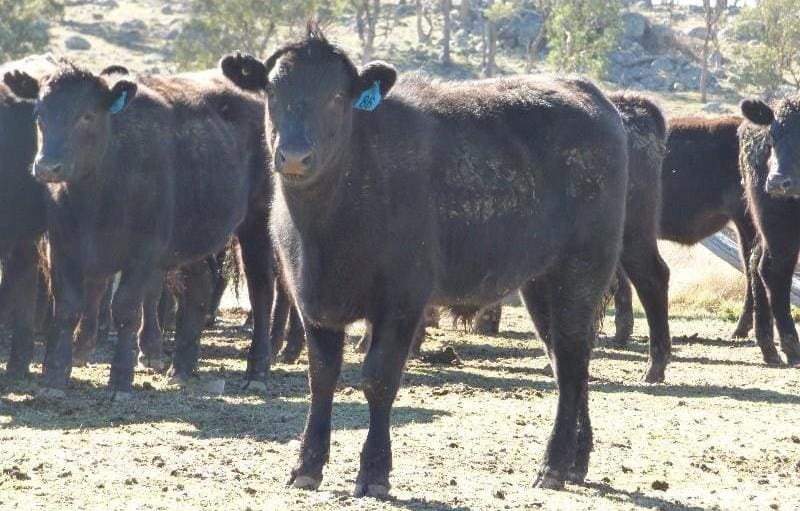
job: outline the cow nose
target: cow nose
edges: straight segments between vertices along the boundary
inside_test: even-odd
[[[34,176],[38,179],[46,182],[58,180],[62,169],[62,163],[50,162],[43,160],[37,160],[34,164]]]
[[[791,177],[779,174],[770,174],[767,179],[766,188],[767,193],[774,195],[788,195],[795,186]]]
[[[313,163],[313,151],[309,148],[279,148],[277,157],[278,170],[284,174],[290,174],[301,175],[306,173]]]

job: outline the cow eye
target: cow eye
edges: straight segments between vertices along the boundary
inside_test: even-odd
[[[86,123],[94,122],[95,118],[95,114],[91,113],[87,113],[83,115],[82,115],[80,119],[82,121]]]

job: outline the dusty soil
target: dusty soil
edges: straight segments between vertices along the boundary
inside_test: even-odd
[[[641,384],[646,355],[645,321],[637,321],[637,340],[627,349],[614,349],[602,338],[592,363],[591,406],[596,443],[586,487],[568,486],[562,493],[530,488],[553,420],[556,392],[553,381],[541,372],[547,362],[522,307],[507,307],[500,337],[482,337],[448,329],[431,330],[425,350],[455,347],[461,365],[434,365],[412,360],[394,410],[392,500],[351,499],[368,413],[359,385],[360,356],[349,349],[336,397],[331,458],[320,492],[285,489],[284,484],[297,453],[307,405],[306,363],[276,366],[268,391],[263,395],[241,391],[247,337],[237,331],[242,311],[228,311],[220,325],[205,334],[200,377],[186,389],[170,388],[160,374],[137,373],[135,399],[112,407],[105,392],[109,355],[107,348],[98,353],[97,363],[76,370],[67,399],[58,403],[34,400],[35,380],[10,383],[0,371],[0,509],[312,509],[572,509],[799,509],[800,493],[800,369],[763,367],[753,342],[729,340],[733,322],[687,318],[672,320],[676,354],[665,385]],[[209,384],[224,378],[225,394],[209,393]],[[4,342],[0,360],[7,360],[7,346]]]

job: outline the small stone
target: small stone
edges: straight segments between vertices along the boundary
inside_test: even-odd
[[[498,498],[496,499],[504,500],[505,498],[505,494],[503,490],[499,489],[495,489],[493,492],[493,497]]]
[[[249,495],[254,496],[257,492],[256,490],[251,487],[246,487],[243,491]]]
[[[138,480],[134,477],[132,477],[125,480],[124,484],[129,486],[138,484]]]
[[[71,36],[65,40],[65,45],[67,49],[72,50],[83,51],[91,49],[91,43],[86,39],[80,36]]]
[[[457,481],[455,479],[451,479],[449,483],[451,487],[452,486],[457,486]]]

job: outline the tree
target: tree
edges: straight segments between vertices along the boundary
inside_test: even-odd
[[[734,35],[739,34],[738,39],[749,39],[745,42],[737,42],[733,48],[733,63],[732,82],[739,88],[762,92],[766,90],[773,90],[786,82],[800,89],[800,24],[797,17],[800,12],[800,0],[761,0],[752,7],[745,8],[737,19],[732,31]]]
[[[357,29],[362,49],[362,63],[366,63],[371,60],[374,49],[374,42],[376,34],[376,29],[381,10],[381,5],[380,0],[351,0],[356,12]]]
[[[491,2],[484,12],[485,22],[485,53],[483,75],[487,77],[493,76],[496,69],[496,64],[497,42],[503,23],[505,22],[518,12],[520,5],[512,0],[500,0],[502,1]]]
[[[701,103],[707,102],[708,72],[709,59],[712,48],[712,43],[714,48],[719,49],[718,36],[720,21],[727,7],[727,0],[703,0],[704,18],[706,28],[704,38],[701,57],[701,76],[700,83]]]
[[[528,44],[527,50],[528,54],[525,67],[525,72],[529,74],[536,65],[540,49],[545,39],[547,24],[553,8],[555,0],[537,0],[534,4],[535,9],[542,15],[541,25],[537,34]]]
[[[443,18],[443,28],[442,51],[441,60],[442,64],[448,65],[452,64],[450,48],[451,30],[451,20],[452,0],[440,0],[440,6]]]
[[[609,54],[618,47],[623,27],[623,21],[621,16],[622,0],[557,0],[548,21],[547,31],[549,59],[559,70],[591,74],[595,76],[604,76]]]
[[[178,65],[181,70],[214,67],[222,55],[234,50],[243,50],[258,55],[265,55],[271,41],[279,27],[296,25],[313,14],[321,7],[336,8],[336,3],[329,1],[315,0],[191,0],[188,19],[175,43],[175,54]]]
[[[58,18],[63,15],[63,4],[50,0],[0,0],[0,44],[0,63],[44,50],[49,42],[49,35],[46,25],[46,20]]]

